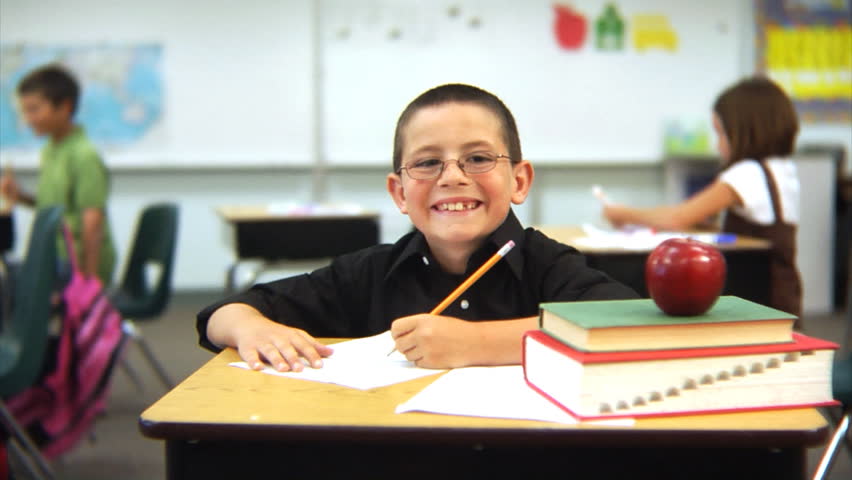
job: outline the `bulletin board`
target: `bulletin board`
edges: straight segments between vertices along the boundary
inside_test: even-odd
[[[852,19],[852,3],[848,0],[813,0],[803,1],[755,0],[756,41],[758,56],[758,70],[763,71],[780,84],[791,96],[802,120],[806,122],[852,123]]]

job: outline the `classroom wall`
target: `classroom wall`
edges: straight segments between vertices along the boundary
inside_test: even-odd
[[[146,166],[131,162],[112,169],[112,196],[109,211],[120,259],[123,263],[136,217],[144,205],[162,200],[176,201],[181,207],[180,230],[174,286],[181,290],[222,288],[226,269],[234,259],[230,244],[230,233],[214,211],[220,205],[316,200],[356,202],[381,213],[381,240],[391,242],[409,229],[408,219],[397,212],[383,187],[387,169],[379,164],[329,168],[318,181],[310,164],[282,152],[311,151],[315,146],[311,126],[315,120],[311,109],[278,113],[300,115],[302,130],[279,131],[273,118],[259,122],[241,121],[239,116],[217,117],[216,101],[228,102],[220,107],[240,110],[245,118],[271,111],[256,97],[253,73],[262,63],[257,55],[280,55],[304,69],[312,68],[304,50],[287,50],[270,37],[252,45],[240,44],[253,33],[237,31],[231,25],[236,11],[268,24],[264,8],[271,8],[283,28],[303,33],[310,24],[311,3],[305,0],[236,2],[218,0],[211,2],[169,2],[165,0],[113,2],[98,0],[28,2],[19,0],[0,0],[0,42],[20,41],[43,42],[78,42],[157,39],[157,29],[146,29],[145,22],[162,27],[196,29],[208,24],[195,47],[183,52],[193,74],[182,78],[167,78],[176,101],[184,103],[184,110],[207,105],[206,122],[186,131],[179,129],[157,134],[176,145],[172,156],[158,156]],[[662,168],[658,158],[639,158],[632,162],[607,163],[598,159],[579,157],[566,150],[563,158],[555,157],[539,164],[533,191],[527,203],[515,210],[525,224],[580,224],[588,221],[602,226],[597,202],[590,193],[590,185],[600,183],[618,201],[649,205],[664,201]],[[731,56],[740,74],[751,73],[750,2],[737,2],[743,16],[738,51],[718,53]],[[292,101],[289,96],[312,91],[311,73],[291,74],[293,84],[273,86],[263,98],[274,106]],[[233,97],[197,98],[191,88],[199,82],[212,82],[223,91],[232,83],[246,86],[251,103],[235,106]],[[852,146],[848,126],[804,126],[802,141],[817,140]],[[228,135],[236,131],[250,139],[244,153],[215,156],[215,148],[193,151],[193,144],[226,145]],[[22,252],[31,215],[22,209],[17,215],[19,230],[17,253]],[[31,188],[35,180],[35,170],[23,168],[18,177]],[[145,161],[147,145],[120,154]],[[186,165],[209,155],[210,168],[197,168]],[[227,51],[231,61],[223,65],[213,56],[217,50]],[[243,123],[264,124],[265,128],[245,133]],[[279,73],[283,64],[268,61],[268,67]],[[103,20],[119,16],[126,19],[119,25]],[[678,4],[682,2],[659,0],[652,5]],[[246,59],[234,43],[251,51]],[[51,21],[41,14],[48,10],[52,11]],[[244,159],[249,166],[235,169]],[[731,7],[730,2],[722,2],[727,12]],[[181,118],[170,118],[169,122],[181,123]],[[270,275],[291,273],[285,269]],[[167,115],[184,115],[179,110]],[[289,142],[299,143],[295,150]]]

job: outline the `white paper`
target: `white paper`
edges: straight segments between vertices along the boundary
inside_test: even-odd
[[[570,424],[580,423],[577,419],[552,403],[529,387],[524,381],[523,366],[502,366],[498,367],[473,367],[454,369],[432,383],[409,400],[397,406],[396,413],[417,411],[453,415],[532,420]],[[587,421],[582,423],[618,426],[633,426],[634,418]]]
[[[417,367],[400,353],[396,351],[388,355],[394,348],[394,342],[389,331],[377,335],[333,344],[334,353],[330,357],[324,358],[322,368],[316,369],[306,366],[302,372],[280,372],[270,367],[264,368],[261,372],[274,375],[335,384],[363,390],[385,386],[421,377],[444,372],[445,370],[428,369]],[[245,362],[234,362],[229,365],[245,369],[250,369]]]
[[[578,247],[602,248],[615,248],[631,250],[651,250],[664,241],[673,238],[691,238],[705,243],[718,244],[721,235],[710,233],[661,232],[657,232],[650,228],[634,226],[620,230],[610,230],[602,229],[591,224],[584,224],[582,228],[586,236],[576,238],[571,242]]]

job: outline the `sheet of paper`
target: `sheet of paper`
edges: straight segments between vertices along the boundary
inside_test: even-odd
[[[729,243],[736,238],[728,234],[700,233],[668,232],[656,232],[651,229],[643,227],[636,227],[623,230],[605,230],[590,224],[584,224],[582,228],[586,236],[575,239],[574,243],[578,246],[597,248],[620,248],[632,250],[651,250],[665,240],[673,238],[692,238],[699,241],[712,244]]]
[[[502,366],[498,367],[473,367],[454,369],[432,383],[409,400],[397,406],[396,413],[417,411],[453,415],[533,420],[570,424],[579,423],[577,419],[552,403],[529,387],[524,379],[522,366]],[[633,426],[634,419],[610,419],[592,421],[583,423],[619,426]]]
[[[302,372],[279,372],[269,366],[260,371],[268,374],[335,384],[363,390],[380,387],[442,372],[446,370],[425,369],[417,367],[400,353],[396,351],[388,355],[395,346],[389,330],[379,335],[347,341],[331,345],[335,352],[331,356],[323,359],[323,367],[318,369],[307,367]],[[229,365],[241,368],[250,369],[245,362],[234,362]]]

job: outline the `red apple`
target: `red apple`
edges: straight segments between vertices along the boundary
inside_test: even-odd
[[[669,315],[685,316],[702,314],[711,308],[721,293],[725,283],[726,273],[726,262],[720,251],[712,245],[688,238],[674,238],[663,241],[651,252],[646,262],[645,279],[649,294],[659,308]]]

